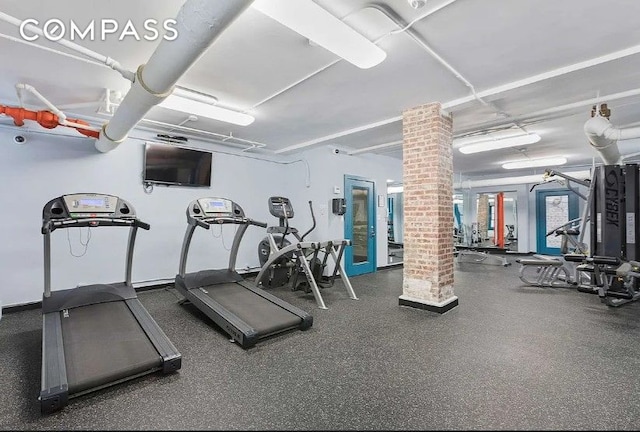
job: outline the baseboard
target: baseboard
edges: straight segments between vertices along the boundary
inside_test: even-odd
[[[456,296],[451,297],[451,298],[440,303],[428,303],[418,299],[414,299],[403,295],[399,297],[399,306],[406,306],[426,310],[437,313],[442,314],[454,308],[459,305],[458,297]]]
[[[7,314],[29,310],[38,309],[42,308],[42,301],[34,302],[16,305],[2,307],[2,315]],[[171,283],[158,283],[160,284],[155,284],[138,287],[134,288],[137,293],[160,289],[172,286],[174,285]]]
[[[377,267],[377,271],[385,270],[389,270],[393,269],[402,268],[404,263],[400,262],[399,263],[395,263],[389,264],[385,266],[381,266]]]

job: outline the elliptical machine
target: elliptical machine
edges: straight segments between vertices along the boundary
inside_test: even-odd
[[[270,197],[268,201],[270,213],[279,219],[279,226],[267,228],[267,237],[261,241],[258,248],[259,260],[262,268],[256,278],[256,286],[265,288],[282,286],[288,283],[293,291],[302,289],[307,293],[312,293],[320,309],[327,309],[319,289],[333,286],[335,279],[339,275],[350,298],[354,300],[358,300],[341,261],[346,247],[351,245],[351,241],[347,239],[336,239],[325,241],[304,241],[304,237],[315,229],[316,223],[311,201],[309,203],[313,224],[311,228],[301,236],[296,228],[290,227],[288,221],[294,214],[290,199],[283,197]],[[327,265],[329,256],[333,262],[333,273],[329,276],[324,278],[323,273]],[[290,241],[285,237],[290,234],[295,237]]]
[[[273,241],[279,250],[292,244],[286,237],[290,234],[294,236],[298,242],[303,242],[305,237],[315,229],[316,221],[311,200],[308,202],[313,223],[310,229],[300,236],[297,228],[289,226],[289,219],[294,218],[294,211],[289,199],[285,197],[275,196],[268,199],[270,213],[279,219],[279,226],[272,226],[267,228],[267,236],[258,244],[258,254],[261,267],[265,265],[271,254],[271,242]],[[270,267],[260,282],[264,286],[270,288],[279,287],[290,283],[292,291],[303,289],[307,293],[311,292],[311,284],[307,277],[301,278],[301,273],[306,275],[306,270],[297,257],[296,251],[290,251],[277,259]],[[307,262],[311,272],[311,276],[318,284],[322,279],[323,271],[327,264],[318,259],[318,248],[308,255],[304,254],[304,258]]]

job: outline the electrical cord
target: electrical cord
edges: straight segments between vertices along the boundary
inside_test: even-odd
[[[83,242],[82,237],[82,230],[83,229],[79,228],[80,237],[79,241],[82,246],[84,246],[84,251],[80,254],[78,255],[74,254],[71,242],[70,235],[70,229],[67,230],[67,236],[69,247],[69,251],[72,256],[77,258],[82,257],[86,254],[91,237],[91,227],[88,227],[87,232],[87,237],[86,242]]]
[[[223,248],[227,251],[231,251],[231,247],[227,247],[225,243],[225,240],[223,232],[223,224],[219,224],[219,233],[217,236],[215,233],[215,229],[211,229],[212,236],[217,239],[220,238],[222,242]],[[238,229],[238,224],[233,224],[235,225],[234,234],[234,239],[236,234]]]

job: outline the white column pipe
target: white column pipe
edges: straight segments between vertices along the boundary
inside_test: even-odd
[[[614,127],[606,118],[598,115],[589,119],[584,126],[584,131],[592,147],[596,149],[601,156],[604,163],[608,165],[617,165],[622,163],[622,158],[617,146],[617,141],[621,139],[628,139],[640,137],[640,128],[631,128],[626,130],[622,130]]]
[[[172,41],[162,40],[146,64],[139,67],[133,84],[109,123],[104,126],[95,147],[100,151],[105,152],[113,149],[126,139],[127,135],[148,112],[152,107],[158,104],[171,94],[173,87],[181,76],[194,64],[224,30],[251,4],[253,0],[187,0],[180,9],[175,27],[179,37]]]
[[[181,131],[191,136],[201,136],[214,137],[210,141],[220,144],[227,144],[237,146],[242,145],[246,147],[248,145],[252,148],[263,148],[267,147],[267,144],[250,140],[240,138],[233,136],[225,135],[205,130],[192,128],[185,126],[181,126],[164,122],[147,119],[142,119],[139,123],[152,125],[164,128],[168,128]],[[105,119],[79,114],[73,114],[76,118],[90,122],[99,123],[103,123]],[[137,128],[157,133],[160,132],[167,133],[169,132],[156,128],[138,125]],[[227,141],[230,139],[240,142],[239,143]]]
[[[134,73],[125,68],[117,61],[107,56],[102,55],[63,38],[55,41],[57,43],[106,65],[120,73],[122,76],[132,82],[134,78]],[[0,11],[0,20],[7,22],[18,27],[22,27],[23,21]],[[24,29],[43,37],[44,33],[41,29],[34,25],[28,23],[24,25]]]

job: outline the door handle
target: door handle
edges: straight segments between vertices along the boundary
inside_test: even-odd
[[[371,226],[370,237],[375,237],[375,230],[374,226]]]

